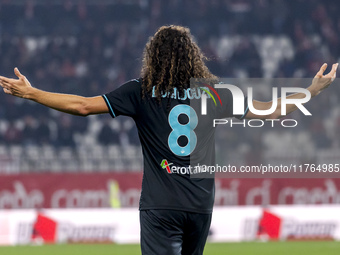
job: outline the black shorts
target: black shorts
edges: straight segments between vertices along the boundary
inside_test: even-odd
[[[141,237],[141,249],[143,255],[202,255],[209,231],[211,220],[211,214],[203,214],[172,210],[141,210],[140,213]]]

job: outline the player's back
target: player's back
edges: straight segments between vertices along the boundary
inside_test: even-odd
[[[109,106],[112,116],[125,115],[132,117],[136,123],[144,157],[144,172],[140,205],[140,210],[153,209],[169,209],[182,210],[201,213],[211,213],[214,197],[214,180],[210,178],[190,178],[195,167],[191,165],[195,157],[202,162],[214,163],[214,130],[207,120],[214,116],[201,116],[191,104],[200,102],[201,90],[188,88],[181,94],[176,89],[171,93],[163,94],[160,102],[156,97],[142,98],[141,80],[132,80],[104,97]]]

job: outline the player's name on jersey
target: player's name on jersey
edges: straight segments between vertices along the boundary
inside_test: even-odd
[[[176,88],[174,88],[173,92],[161,92],[162,97],[165,98],[169,97],[173,99],[185,100],[188,99],[201,99],[202,95],[206,95],[208,99],[211,96],[205,91],[209,91],[209,88],[205,87],[197,87],[195,88],[188,88],[183,91],[182,95],[180,95],[180,93],[178,89]],[[153,90],[152,97],[156,97],[155,92],[155,87],[154,85]]]

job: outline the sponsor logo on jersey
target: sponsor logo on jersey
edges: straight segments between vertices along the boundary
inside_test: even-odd
[[[167,170],[167,171],[170,175],[172,172],[170,168],[170,165],[172,165],[172,163],[169,164],[167,160],[165,159],[163,159],[160,165],[161,165],[162,168]]]
[[[161,167],[166,170],[168,174],[175,174],[188,175],[198,173],[200,172],[197,169],[201,166],[192,167],[194,166],[177,166],[172,164],[174,163],[169,163],[168,160],[164,159],[163,159],[160,164]]]

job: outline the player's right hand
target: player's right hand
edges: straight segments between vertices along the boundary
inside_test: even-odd
[[[328,74],[324,75],[324,73],[327,67],[327,63],[323,64],[318,72],[315,76],[312,82],[312,84],[309,88],[313,97],[317,95],[323,90],[329,86],[334,80],[336,77],[336,71],[338,67],[338,63],[332,65],[332,69]]]
[[[30,83],[25,76],[21,74],[17,67],[14,70],[15,75],[19,78],[17,79],[13,79],[1,76],[0,77],[0,84],[6,94],[8,94],[19,97],[23,98],[27,97],[29,92],[32,87]]]

